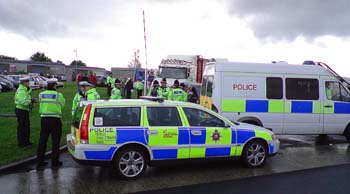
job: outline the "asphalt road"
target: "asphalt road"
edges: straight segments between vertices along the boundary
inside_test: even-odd
[[[124,181],[119,179],[111,169],[99,167],[83,166],[76,164],[70,157],[68,152],[60,156],[64,163],[63,167],[56,171],[49,168],[38,172],[34,170],[34,165],[30,165],[20,169],[13,173],[0,176],[0,194],[25,193],[130,193],[144,191],[164,189],[199,184],[210,185],[224,181],[232,181],[252,177],[265,179],[266,175],[327,166],[331,166],[350,163],[350,147],[344,137],[334,136],[327,138],[320,138],[313,136],[284,136],[280,138],[281,140],[281,151],[275,156],[268,159],[266,165],[261,168],[249,169],[244,167],[238,162],[230,160],[195,163],[188,163],[166,166],[149,168],[146,172],[144,176],[139,179],[131,181]],[[274,186],[273,181],[267,186]],[[309,183],[304,181],[305,185]]]
[[[155,190],[143,192],[139,192],[136,194],[203,194],[207,193],[218,194],[282,194],[349,194],[350,192],[349,184],[350,172],[350,164],[343,165],[306,170],[264,176],[254,177],[230,181],[225,181],[210,183],[193,185],[160,190]]]

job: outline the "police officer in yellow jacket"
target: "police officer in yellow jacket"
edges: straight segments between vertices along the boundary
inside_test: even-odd
[[[88,101],[95,100],[99,100],[100,98],[100,96],[96,89],[94,84],[87,82],[83,82],[82,84],[84,88],[86,98]]]
[[[168,97],[168,100],[176,101],[180,101],[187,102],[187,94],[184,90],[180,88],[180,85],[178,80],[175,80],[174,83],[174,87],[171,91]]]
[[[115,84],[115,88],[113,88],[111,96],[110,100],[111,99],[122,99],[121,84],[119,80],[116,80]]]
[[[159,90],[160,92],[159,87],[159,82],[156,80],[154,80],[152,84],[152,87],[148,94],[148,96],[156,97],[160,97],[159,94]]]
[[[84,85],[83,84],[87,81],[81,81],[83,82],[79,82],[79,91],[78,91],[73,99],[72,104],[72,117],[73,117],[76,110],[80,102],[81,101],[86,100],[85,91]]]
[[[113,79],[111,75],[111,74],[110,72],[107,76],[106,80],[107,88],[107,96],[110,97],[111,95],[112,85]]]
[[[41,115],[41,127],[39,144],[37,154],[37,170],[39,170],[47,164],[44,160],[48,138],[51,133],[52,141],[52,168],[56,168],[62,165],[62,162],[59,161],[59,149],[62,130],[62,122],[61,124],[62,111],[65,104],[65,99],[62,94],[56,91],[57,83],[57,79],[54,78],[47,80],[48,86],[47,84],[47,89],[39,94],[39,101],[40,105],[39,112]]]
[[[164,97],[162,98],[168,99],[168,97],[171,91],[169,87],[167,87],[167,85],[166,78],[163,78],[161,82],[161,87],[159,88],[158,95],[160,97]]]
[[[17,134],[18,146],[21,147],[25,147],[33,145],[31,144],[29,138],[30,140],[30,125],[29,114],[30,108],[33,102],[36,101],[34,97],[33,100],[30,95],[31,91],[29,87],[29,77],[19,78],[20,84],[16,92],[14,100],[15,100],[16,107],[15,111],[17,118],[18,125],[17,130]]]
[[[142,80],[140,78],[136,84],[137,96],[138,100],[142,94],[144,89],[144,85]]]
[[[99,100],[100,98],[100,96],[95,87],[95,85],[91,83],[86,81],[83,81],[79,83],[82,88],[82,89],[84,92],[84,96],[86,100]]]

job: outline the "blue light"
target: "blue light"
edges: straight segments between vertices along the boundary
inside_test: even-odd
[[[314,61],[308,60],[306,61],[305,62],[304,60],[303,65],[316,65]]]

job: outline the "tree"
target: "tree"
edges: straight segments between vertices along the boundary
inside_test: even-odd
[[[70,66],[77,66],[75,65],[80,66],[87,66],[83,61],[79,60],[78,61],[74,60],[70,63]]]
[[[7,56],[5,55],[1,55],[0,53],[0,59],[13,60],[18,60],[14,57]]]
[[[37,52],[33,54],[30,58],[31,61],[35,61],[46,62],[52,62],[52,60],[48,57],[44,54],[46,53]]]
[[[140,51],[139,49],[135,49],[133,55],[133,59],[132,59],[130,63],[129,61],[128,67],[131,68],[141,68],[140,57]]]

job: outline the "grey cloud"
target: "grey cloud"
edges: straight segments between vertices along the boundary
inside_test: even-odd
[[[226,0],[229,13],[244,19],[258,38],[279,40],[281,39],[292,40],[299,36],[302,36],[308,39],[313,39],[320,36],[329,35],[340,37],[348,37],[350,34],[350,1],[346,0]]]
[[[112,17],[110,17],[117,9],[120,1],[114,0],[105,0],[103,1],[93,0],[15,0],[7,1],[9,0],[0,0],[0,30],[4,30],[14,32],[30,38],[38,38],[50,36],[60,36],[76,28],[86,28],[86,30],[96,28],[98,23],[108,22]]]

